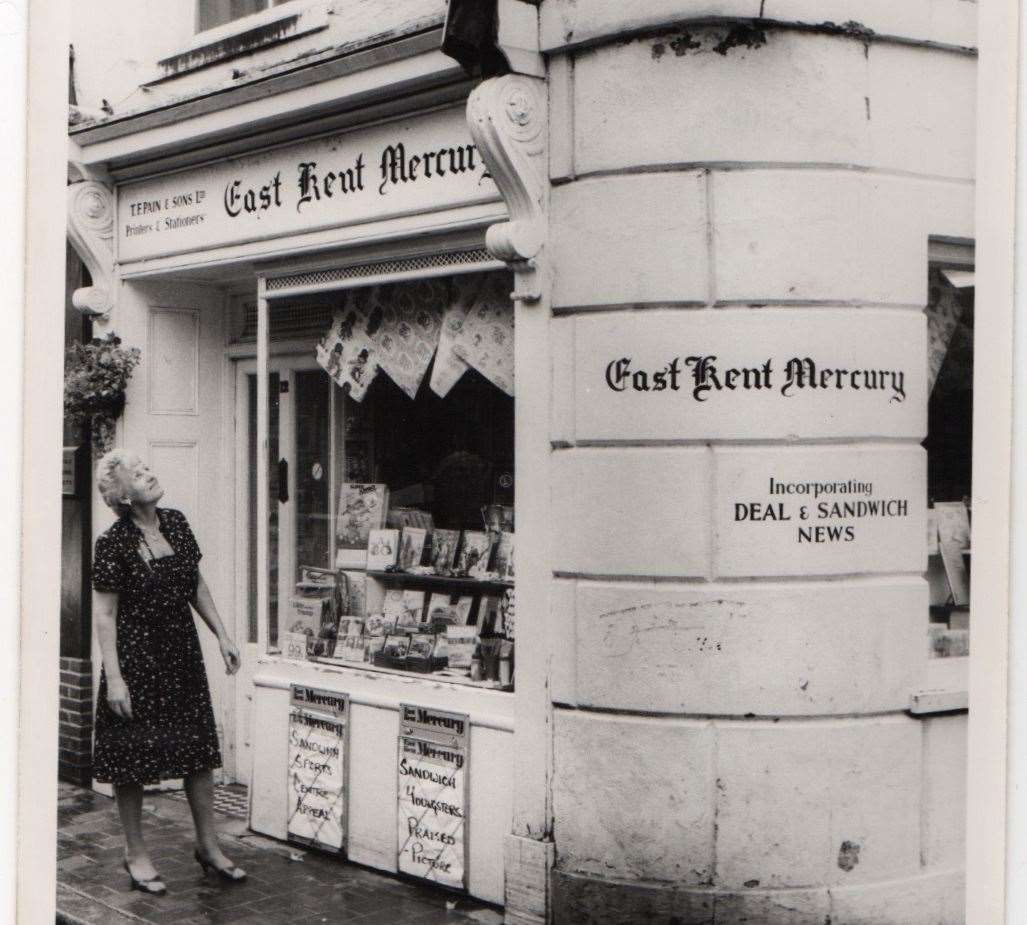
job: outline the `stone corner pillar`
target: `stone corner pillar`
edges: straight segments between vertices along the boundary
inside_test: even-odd
[[[926,563],[926,325],[927,241],[933,235],[972,236],[973,56],[916,39],[878,44],[872,30],[742,20],[664,25],[621,5],[554,2],[550,55],[550,361],[552,370],[550,551],[553,729],[553,920],[560,923],[801,923],[899,921],[916,925],[961,922],[966,716],[922,720],[909,715],[910,696],[921,686],[928,653]]]

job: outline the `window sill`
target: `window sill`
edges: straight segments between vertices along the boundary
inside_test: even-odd
[[[185,48],[158,61],[159,76],[144,86],[154,86],[200,69],[328,28],[328,13],[325,4],[314,5],[293,2],[276,6],[262,12],[241,18],[197,34]]]
[[[968,688],[969,656],[929,659],[925,678],[924,688],[911,694],[909,712],[915,716],[946,712],[963,711],[968,710]]]
[[[397,709],[400,703],[413,701],[469,713],[473,724],[508,732],[513,730],[513,698],[509,692],[494,690],[436,675],[383,669],[367,665],[350,666],[287,658],[272,653],[257,657],[253,682],[255,687],[289,689],[290,683],[320,684],[312,676],[320,676],[325,686],[345,690],[353,703],[388,709]]]

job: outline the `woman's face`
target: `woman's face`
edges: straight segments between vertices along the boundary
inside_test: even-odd
[[[164,489],[145,463],[137,456],[130,456],[124,462],[119,470],[125,500],[131,504],[140,504],[155,503],[164,495]]]

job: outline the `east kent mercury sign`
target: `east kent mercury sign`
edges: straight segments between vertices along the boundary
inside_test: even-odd
[[[498,200],[499,195],[467,127],[461,107],[305,141],[119,187],[117,217],[118,260],[124,263],[372,221]]]

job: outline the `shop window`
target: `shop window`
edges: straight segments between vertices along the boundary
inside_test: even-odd
[[[197,0],[197,33],[218,27],[224,24],[268,9],[291,1],[289,0]]]
[[[512,690],[514,634],[514,438],[512,278],[503,271],[365,287],[339,293],[318,341],[297,356],[294,318],[316,316],[313,301],[277,300],[269,302],[269,482],[267,647],[271,653],[363,670],[431,674],[460,683]],[[250,603],[256,613],[256,480],[250,477]],[[250,378],[250,434],[257,434],[256,376]],[[275,332],[291,353],[275,357]],[[249,443],[251,472],[256,472],[256,436]]]
[[[974,292],[972,263],[950,257],[931,264],[928,282],[928,436],[924,443],[928,458],[928,575],[930,594],[929,654],[933,657],[969,655],[969,597],[972,549],[970,540],[971,504],[974,332]]]

